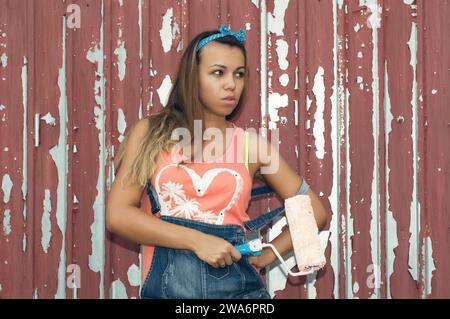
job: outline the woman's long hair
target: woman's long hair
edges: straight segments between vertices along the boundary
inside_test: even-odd
[[[200,101],[199,94],[199,84],[198,75],[202,49],[196,52],[196,47],[201,40],[213,34],[219,33],[219,30],[202,32],[192,39],[182,56],[175,83],[171,90],[167,104],[161,112],[147,116],[148,130],[140,145],[136,156],[133,161],[132,165],[127,169],[122,181],[128,179],[133,183],[137,183],[142,186],[146,185],[149,179],[155,170],[159,155],[163,151],[170,151],[175,144],[180,141],[171,139],[172,133],[176,128],[185,128],[189,130],[192,144],[194,137],[194,120],[203,120],[203,108]],[[240,48],[244,56],[245,64],[244,88],[239,101],[232,113],[225,117],[227,121],[235,115],[244,101],[247,91],[249,71],[247,67],[247,59],[245,46],[239,42],[232,36],[227,36],[214,40],[214,41],[234,47]],[[127,141],[128,133],[123,142],[120,146],[115,161],[116,171],[122,162]],[[193,153],[190,160],[193,161]]]

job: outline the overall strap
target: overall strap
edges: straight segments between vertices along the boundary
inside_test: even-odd
[[[277,217],[285,211],[285,207],[282,206],[263,214],[259,216],[244,223],[245,227],[250,230],[254,230],[259,229],[266,226],[272,220]],[[269,186],[265,185],[266,186],[257,187],[252,189],[251,198],[253,199],[259,196],[267,194],[273,193],[273,191]],[[294,196],[304,194],[309,190],[309,186],[303,177],[302,179],[302,183],[299,189]]]
[[[250,230],[256,230],[264,227],[275,218],[282,214],[285,210],[284,205],[273,210],[263,214],[259,216],[244,223],[245,227]],[[259,187],[253,188],[251,194],[251,200],[262,195],[270,194],[274,193],[270,186],[265,185]],[[248,147],[249,143],[248,141],[249,135],[249,131],[244,131],[245,136],[244,143],[244,164],[249,172],[248,163],[249,151]],[[302,178],[302,183],[299,189],[295,195],[304,194],[308,191],[309,187],[304,178]]]
[[[245,227],[250,230],[254,230],[259,229],[267,225],[272,220],[277,217],[285,211],[285,207],[281,205],[281,207],[274,209],[244,223]],[[150,179],[146,189],[148,195],[150,199],[152,213],[155,214],[160,210],[160,205],[157,196],[156,192],[152,186]],[[273,193],[273,190],[269,186],[265,185],[264,186],[256,187],[252,189],[251,196],[251,200],[260,196]],[[303,181],[300,188],[295,195],[304,194],[309,190],[309,186],[303,177],[302,179]]]
[[[256,230],[262,228],[285,211],[285,207],[282,206],[270,211],[262,214],[244,223],[244,226],[251,231]],[[263,186],[252,188],[251,197],[252,200],[263,195],[272,194],[273,190],[269,186],[265,185]]]
[[[156,214],[159,210],[160,212],[160,206],[156,192],[151,183],[151,179],[149,179],[146,190],[147,194],[149,197],[151,205],[151,208],[152,214]]]

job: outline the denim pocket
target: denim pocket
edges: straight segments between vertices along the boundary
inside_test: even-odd
[[[201,272],[201,266],[198,258],[191,250],[170,249],[168,257],[168,266],[162,277],[162,289],[163,293],[167,298],[174,299],[194,299],[201,298],[202,287]]]
[[[207,264],[207,274],[210,276],[215,278],[216,279],[222,279],[228,276],[230,272],[230,266],[215,268]]]

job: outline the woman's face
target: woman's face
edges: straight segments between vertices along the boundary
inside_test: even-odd
[[[220,117],[224,117],[232,113],[239,101],[244,87],[245,63],[244,55],[238,47],[234,47],[216,42],[210,42],[202,48],[199,70],[199,91],[200,100],[204,107],[204,111]]]

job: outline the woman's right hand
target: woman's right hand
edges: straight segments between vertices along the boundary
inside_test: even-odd
[[[224,267],[240,260],[242,256],[238,250],[229,242],[219,237],[203,233],[202,232],[195,244],[194,252],[197,256],[197,257],[210,265],[215,268]]]

